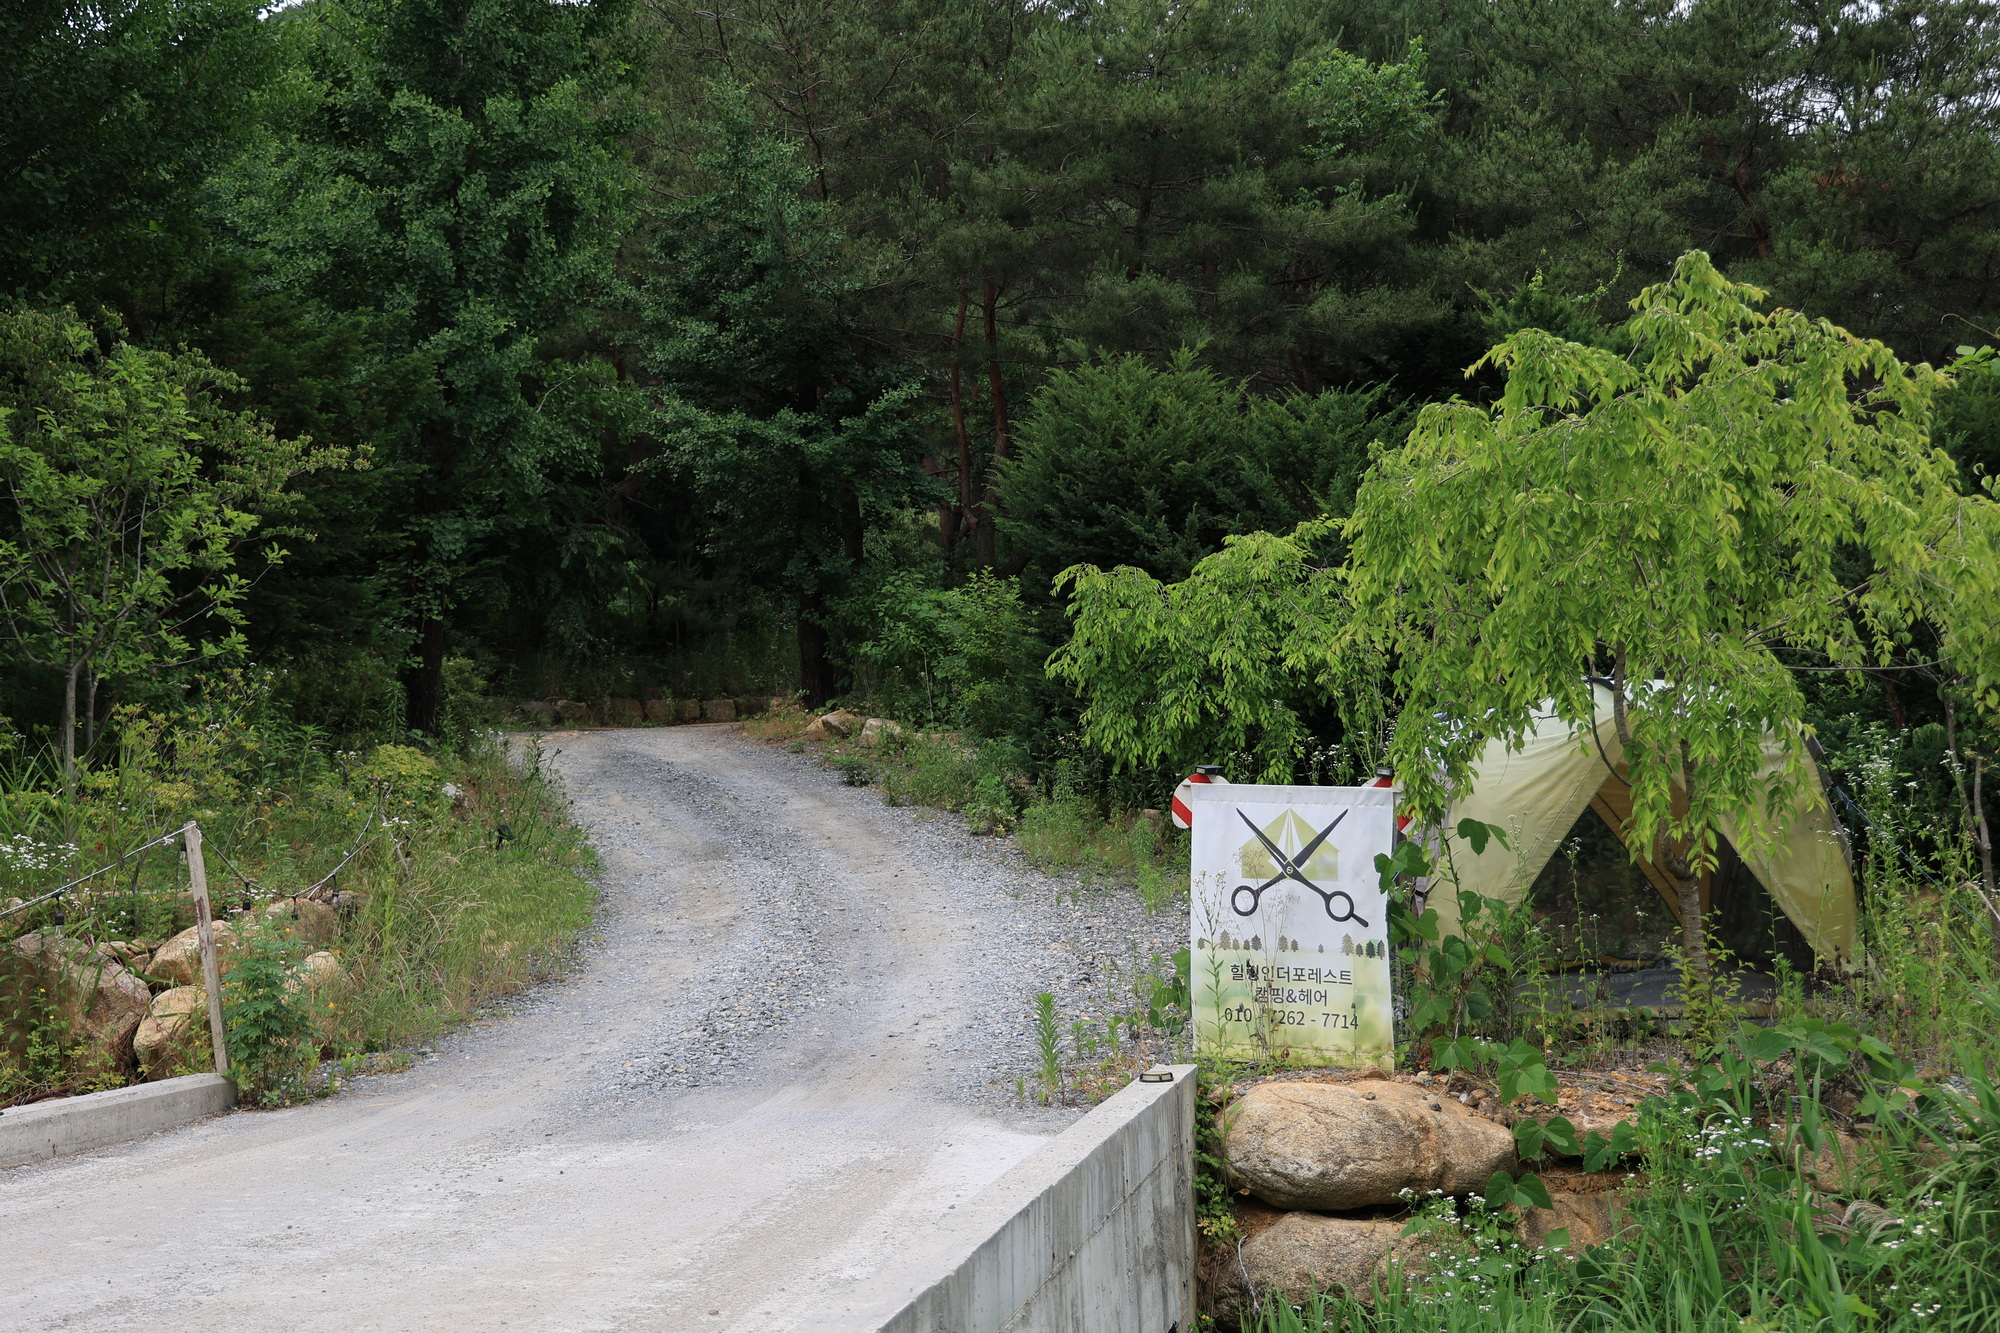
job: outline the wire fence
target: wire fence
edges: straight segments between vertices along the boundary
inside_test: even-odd
[[[205,846],[224,863],[248,892],[270,898],[317,898],[355,858],[369,841],[371,832],[379,834],[386,831],[386,821],[379,807],[370,811],[354,841],[331,871],[304,889],[290,892],[274,888],[250,877],[217,844],[209,843]],[[134,847],[107,863],[49,890],[0,910],[0,919],[15,915],[52,900],[58,902],[58,921],[60,925],[61,899],[78,888],[126,864],[150,850],[185,838],[189,830],[198,827],[193,820],[165,831]]]

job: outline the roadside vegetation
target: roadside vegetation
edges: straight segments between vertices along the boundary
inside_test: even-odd
[[[58,766],[15,751],[4,772],[0,820],[0,926],[0,1105],[88,1091],[211,1068],[207,1014],[190,960],[154,967],[156,952],[195,925],[187,860],[172,838],[56,898],[49,891],[192,821],[199,822],[217,931],[231,1066],[248,1101],[275,1104],[316,1094],[346,1072],[394,1067],[402,1054],[492,1000],[554,973],[591,912],[590,855],[532,742],[505,748],[496,733],[467,733],[456,747],[434,753],[391,743],[344,751],[273,713],[258,681],[218,676],[185,712],[120,718],[124,742],[116,762],[94,768],[68,793]]]

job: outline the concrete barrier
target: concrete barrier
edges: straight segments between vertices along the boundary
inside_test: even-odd
[[[1192,1185],[1196,1068],[1171,1066],[1172,1082],[1133,1082],[959,1209],[904,1260],[885,1266],[874,1294],[824,1326],[845,1333],[1192,1333],[1194,1326],[1194,1242]]]
[[[141,1137],[234,1107],[237,1089],[229,1079],[210,1072],[13,1108],[0,1112],[0,1166],[10,1166],[89,1150]]]

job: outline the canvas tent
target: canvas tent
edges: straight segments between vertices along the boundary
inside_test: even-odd
[[[1622,838],[1631,807],[1608,688],[1593,686],[1596,702],[1595,737],[1588,728],[1574,730],[1551,714],[1540,720],[1519,751],[1491,741],[1477,763],[1471,788],[1450,810],[1448,828],[1469,817],[1505,829],[1512,850],[1493,844],[1476,857],[1460,846],[1451,861],[1460,889],[1518,904],[1586,807],[1593,809]],[[1816,789],[1800,802],[1788,822],[1771,826],[1765,842],[1744,841],[1732,821],[1721,824],[1721,832],[1819,959],[1847,965],[1857,956],[1855,891],[1846,842],[1832,818],[1824,792]],[[1637,865],[1679,918],[1678,897],[1665,873],[1641,855]],[[1457,930],[1458,907],[1454,893],[1435,893],[1430,900],[1447,932]],[[1776,739],[1766,739],[1765,770],[1776,775],[1785,757]],[[1706,876],[1701,889],[1704,911],[1712,902],[1713,876]]]

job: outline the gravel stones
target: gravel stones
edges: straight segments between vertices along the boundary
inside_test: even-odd
[[[913,1060],[932,1096],[1018,1110],[1017,1079],[1033,1085],[1038,1059],[1032,1022],[1037,992],[1054,995],[1065,1062],[1079,1063],[1075,1024],[1105,1052],[1108,1017],[1134,1008],[1134,978],[1160,968],[1186,937],[1183,912],[1148,915],[1128,887],[1095,889],[1072,876],[1042,874],[1007,840],[974,837],[960,818],[931,809],[888,807],[876,790],[850,787],[813,757],[718,735],[730,758],[720,778],[641,743],[573,794],[607,865],[650,864],[607,882],[597,928],[608,941],[627,932],[653,933],[661,905],[705,919],[717,897],[729,902],[729,928],[702,935],[699,983],[677,990],[647,1037],[606,1048],[595,1093],[621,1102],[650,1091],[690,1090],[776,1074],[798,1051],[885,1026],[883,1059]],[[659,862],[638,823],[650,811],[666,812],[679,838],[700,840],[699,859],[679,866]],[[915,964],[927,973],[939,958],[962,959],[903,1009],[882,1008],[893,979]],[[602,984],[613,990],[644,984],[624,950],[602,954]],[[835,830],[847,829],[875,850],[860,858],[827,834],[830,806]],[[1121,1052],[1140,1054],[1121,1034]]]
[[[1226,1148],[1231,1171],[1252,1193],[1279,1208],[1333,1211],[1395,1205],[1402,1190],[1462,1195],[1483,1190],[1495,1171],[1515,1165],[1514,1138],[1509,1130],[1421,1087],[1380,1079],[1341,1084],[1275,1083],[1254,1088],[1229,1109]]]

